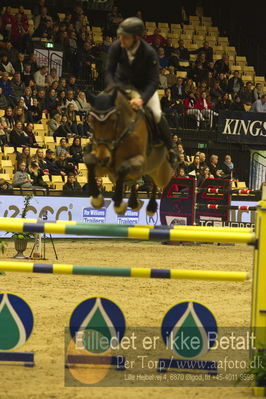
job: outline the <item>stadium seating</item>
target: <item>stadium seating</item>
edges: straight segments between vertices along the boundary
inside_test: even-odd
[[[205,39],[213,49],[214,57],[214,61],[221,59],[224,53],[228,54],[230,62],[230,69],[232,74],[236,70],[240,72],[241,77],[244,83],[251,81],[254,86],[257,83],[261,83],[266,93],[265,80],[264,76],[257,76],[254,66],[248,64],[246,56],[238,54],[238,49],[230,43],[230,39],[226,36],[219,36],[225,33],[219,32],[218,26],[214,26],[211,17],[194,15],[190,15],[188,24],[181,25],[176,23],[150,21],[146,21],[145,24],[148,35],[153,35],[156,28],[158,27],[162,36],[166,38],[171,38],[174,46],[178,46],[179,39],[183,39],[186,47],[191,51],[196,50],[203,45]],[[41,123],[33,125],[37,143],[45,149],[52,149],[54,152],[59,144],[61,137],[57,138],[55,143],[53,137],[49,136],[47,123],[49,119],[49,114],[43,112]],[[8,181],[12,181],[12,177],[16,166],[16,154],[13,147],[3,147],[3,151],[0,154],[0,166],[1,176],[8,176]],[[89,36],[92,40],[93,45],[103,43],[104,37],[104,31],[102,27],[89,24],[86,29],[90,34]],[[61,189],[64,183],[60,176],[53,176],[52,181],[44,175],[44,179],[52,188]],[[79,174],[76,179],[82,184],[87,182],[87,168],[83,162],[78,165]],[[24,9],[25,13],[28,17],[29,26],[34,30],[35,28],[33,15],[31,9]],[[92,76],[96,80],[99,75],[98,66],[96,63],[92,63]],[[176,75],[186,79],[187,76],[187,70],[177,70]],[[189,62],[180,61],[180,69],[186,69],[190,66]],[[61,12],[57,14],[60,21],[64,21],[66,14]],[[82,138],[81,142],[82,148],[88,144],[89,139]],[[112,187],[112,184],[108,178],[104,180],[105,186]],[[11,8],[12,15],[18,14],[18,8]],[[190,61],[195,61],[197,55],[190,54]],[[164,90],[157,90],[160,98],[164,95]],[[31,156],[35,153],[37,149],[31,148]],[[0,110],[0,117],[4,115],[4,110]],[[77,122],[82,123],[81,119],[78,115]],[[16,149],[21,152],[22,148]]]

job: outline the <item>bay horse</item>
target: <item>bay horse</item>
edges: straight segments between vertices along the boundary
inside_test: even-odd
[[[96,95],[90,95],[90,102],[92,106],[90,113],[90,122],[93,132],[92,151],[85,150],[84,160],[88,169],[88,192],[91,197],[91,203],[93,207],[99,209],[104,205],[104,199],[98,188],[95,177],[102,177],[107,175],[115,187],[113,198],[115,212],[119,215],[123,215],[128,207],[135,211],[141,209],[142,203],[137,197],[136,181],[145,175],[149,176],[153,183],[150,199],[145,212],[152,217],[157,210],[156,194],[157,189],[167,185],[174,172],[168,161],[168,151],[163,143],[150,146],[148,124],[143,110],[134,111],[129,101],[130,97],[122,87],[114,86]],[[131,187],[131,193],[127,204],[123,200],[123,193],[124,183]]]

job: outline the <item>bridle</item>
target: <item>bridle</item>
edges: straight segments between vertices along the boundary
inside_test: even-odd
[[[117,136],[120,118],[120,112],[115,106],[103,111],[93,108],[92,108],[89,114],[96,119],[99,123],[105,123],[109,119],[111,115],[115,114],[118,116],[116,120],[116,126],[115,124],[114,134],[115,138],[109,138],[111,139],[103,138],[93,138],[93,142],[97,145],[103,145],[108,148],[110,152],[114,151],[134,130],[135,126],[143,112],[141,109],[137,110],[135,119],[131,121],[127,127]]]

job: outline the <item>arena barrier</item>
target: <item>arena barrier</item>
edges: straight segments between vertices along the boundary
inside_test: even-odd
[[[250,275],[246,272],[230,272],[222,271],[200,270],[187,270],[167,269],[133,268],[118,267],[120,268],[97,266],[83,266],[68,264],[52,264],[40,263],[18,262],[0,262],[0,271],[13,272],[39,273],[50,274],[60,274],[79,275],[100,276],[121,277],[134,278],[149,278],[182,280],[180,279],[195,280],[228,281],[242,282],[248,280]]]
[[[256,352],[263,351],[266,344],[266,240],[266,183],[263,184],[262,199],[259,203],[257,208],[255,233],[252,229],[211,228],[188,226],[175,226],[167,229],[147,227],[129,227],[121,225],[90,225],[85,223],[65,222],[59,222],[51,223],[18,219],[12,220],[0,219],[0,230],[12,232],[21,232],[61,234],[69,234],[117,237],[145,240],[193,241],[243,243],[254,245],[254,263],[253,280],[251,325],[255,338]],[[87,266],[38,264],[19,262],[1,262],[0,267],[2,271],[45,273],[80,274],[101,275],[131,277],[162,278],[174,278],[179,279],[183,278],[231,281],[245,281],[249,278],[246,272],[220,272],[193,270],[176,270],[140,269],[97,267]],[[254,387],[254,394],[263,397],[264,387]],[[1,356],[0,360],[5,360],[5,356]],[[6,354],[6,358],[10,358],[10,354]]]

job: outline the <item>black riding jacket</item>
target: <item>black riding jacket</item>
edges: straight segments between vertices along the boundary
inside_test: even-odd
[[[159,63],[157,54],[151,46],[142,39],[137,50],[132,64],[129,63],[128,55],[126,49],[122,48],[119,39],[112,44],[109,50],[106,67],[105,75],[106,85],[111,85],[117,83],[121,83],[124,85],[134,86],[139,92],[145,104],[146,104],[159,87]]]

